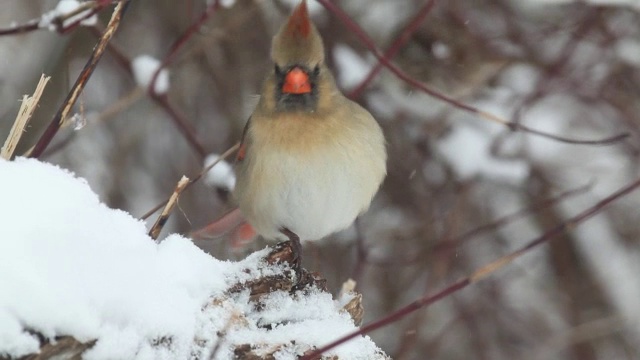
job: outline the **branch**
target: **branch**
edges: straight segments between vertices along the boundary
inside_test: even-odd
[[[532,240],[519,249],[492,262],[476,270],[468,276],[457,281],[432,295],[427,294],[408,305],[380,319],[369,324],[354,332],[318,349],[311,354],[302,357],[301,360],[307,360],[318,359],[321,354],[342,344],[354,338],[398,321],[414,311],[430,305],[472,284],[480,281],[512,262],[534,248],[549,241],[555,237],[574,228],[602,211],[607,206],[639,188],[640,178],[621,188],[596,204],[557,226],[550,229],[538,237]]]
[[[403,47],[431,11],[435,4],[435,0],[428,0],[399,36],[396,39],[387,51],[382,55],[386,61],[390,61]],[[378,61],[374,68],[369,72],[364,80],[354,89],[347,95],[350,99],[358,99],[369,83],[377,76],[384,66],[382,62]]]
[[[214,162],[210,165],[206,167],[198,174],[188,181],[188,183],[184,186],[183,190],[185,190],[200,179],[200,178],[221,161],[227,158],[239,148],[240,144],[237,143],[224,152],[219,158],[219,159]],[[168,199],[157,205],[139,218],[143,220],[147,219],[149,217],[154,213],[165,205],[171,199]]]
[[[148,90],[152,97],[156,97],[155,84],[159,73],[171,63],[177,55],[180,49],[186,45],[187,41],[195,34],[208,18],[210,18],[220,6],[219,0],[214,0],[206,9],[194,23],[189,26],[186,30],[172,45],[167,55],[163,60],[161,64],[155,72],[150,82]]]
[[[42,74],[40,79],[32,96],[30,97],[26,95],[23,98],[21,106],[19,110],[15,121],[6,140],[4,145],[0,151],[0,157],[10,160],[17,145],[21,137],[25,130],[26,126],[33,114],[46,85],[51,78]]]
[[[609,145],[617,143],[630,136],[627,132],[600,139],[592,140],[581,140],[568,138],[533,129],[521,124],[503,119],[495,115],[465,104],[431,89],[422,83],[417,81],[390,62],[361,27],[357,24],[339,7],[329,0],[316,0],[320,3],[329,11],[337,17],[353,32],[381,63],[400,79],[427,94],[435,98],[450,104],[455,107],[474,114],[483,119],[503,125],[513,131],[521,131],[565,143],[580,145]]]
[[[119,25],[122,17],[125,13],[130,0],[124,0],[117,4],[105,31],[94,48],[92,54],[60,108],[41,137],[36,144],[33,150],[29,156],[35,158],[39,158],[50,143],[71,110],[92,74],[102,56],[107,45],[113,36]]]
[[[65,34],[78,27],[85,20],[97,14],[115,0],[98,0],[96,1],[90,1],[82,2],[79,6],[69,13],[61,14],[55,16],[51,18],[51,12],[44,14],[39,18],[33,19],[28,21],[23,24],[10,26],[6,28],[0,28],[0,36],[7,35],[18,35],[37,30],[48,28],[56,31],[61,34]],[[81,14],[79,18],[70,23],[65,24],[66,21]]]
[[[158,95],[151,93],[151,98],[167,112],[187,141],[200,157],[200,161],[204,159],[207,153],[204,147],[197,138],[196,131],[192,124],[170,104],[167,95],[165,94]],[[155,83],[151,82],[152,86]]]
[[[441,250],[453,246],[452,244],[458,244],[467,241],[476,236],[497,229],[517,220],[531,213],[535,213],[544,210],[557,203],[567,198],[581,194],[591,190],[594,184],[586,184],[586,185],[563,192],[554,197],[540,201],[540,202],[503,216],[491,222],[487,223],[453,238],[447,240],[442,244],[434,246],[436,250]]]
[[[173,193],[169,199],[166,205],[161,214],[156,221],[150,230],[149,235],[152,239],[157,240],[159,235],[167,221],[173,208],[177,202],[178,198],[181,193],[185,188],[189,182],[189,178],[183,176],[179,181],[176,186]]]

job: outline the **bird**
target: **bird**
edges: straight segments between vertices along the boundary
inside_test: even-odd
[[[369,112],[343,95],[326,63],[323,41],[316,27],[310,20],[306,0],[302,0],[272,39],[271,56],[273,67],[267,74],[262,86],[259,100],[244,129],[236,159],[235,168],[237,179],[233,194],[243,217],[259,235],[268,240],[291,241],[296,266],[301,262],[301,241],[315,241],[349,227],[359,215],[368,210],[386,175],[387,154],[385,137],[380,126]]]

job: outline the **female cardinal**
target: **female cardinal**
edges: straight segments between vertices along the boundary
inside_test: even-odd
[[[273,39],[271,57],[275,64],[274,70],[267,75],[258,104],[245,127],[236,165],[237,179],[235,194],[241,212],[258,234],[273,241],[290,239],[298,267],[300,260],[300,240],[316,240],[348,227],[358,215],[366,211],[386,174],[386,153],[384,137],[380,127],[370,113],[342,95],[325,63],[322,39],[309,18],[306,3],[302,0]]]

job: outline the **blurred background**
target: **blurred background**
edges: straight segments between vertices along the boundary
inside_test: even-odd
[[[324,38],[329,63],[342,89],[370,111],[385,130],[390,155],[388,177],[369,211],[353,227],[323,241],[305,244],[305,268],[322,273],[334,294],[349,277],[356,280],[364,302],[365,324],[441,288],[523,245],[639,177],[640,95],[640,5],[639,1],[482,0],[435,1],[432,8],[427,0],[333,0],[384,50],[401,45],[392,61],[414,79],[460,102],[530,128],[574,139],[595,140],[629,132],[629,137],[612,145],[574,145],[513,131],[426,95],[383,69],[364,89],[359,86],[378,62],[361,41],[334,13],[309,0],[312,16]],[[134,0],[74,110],[77,120],[59,131],[42,159],[68,169],[85,178],[106,204],[140,217],[169,196],[182,174],[192,177],[201,171],[206,154],[222,153],[236,143],[256,101],[261,78],[273,68],[269,58],[270,40],[296,1],[252,0],[226,1],[184,45],[168,68],[171,82],[166,101],[186,124],[182,132],[168,109],[137,86],[128,63],[142,54],[163,60],[173,44],[207,7],[205,0]],[[639,359],[640,351],[640,192],[629,194],[583,224],[531,252],[490,277],[370,335],[393,359]],[[42,72],[53,76],[17,152],[24,153],[36,142],[62,102],[88,58],[112,11],[110,6],[100,13],[97,28],[80,27],[64,35],[45,30],[0,37],[0,138],[5,139],[14,120],[22,94],[31,94]],[[188,235],[234,207],[228,192],[199,182],[183,193],[161,238],[173,231]],[[0,27],[24,23],[54,9],[58,0],[3,0]],[[195,241],[202,248],[217,258],[238,260],[266,244],[261,240],[237,250],[225,239]],[[194,134],[190,142],[183,132]]]

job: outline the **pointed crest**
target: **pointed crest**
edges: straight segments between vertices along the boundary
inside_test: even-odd
[[[294,10],[273,40],[272,49],[272,58],[275,63],[281,66],[294,65],[308,65],[311,69],[324,61],[324,49],[321,38],[316,28],[309,17],[306,1],[302,0]]]
[[[304,38],[308,37],[311,29],[311,24],[307,8],[306,2],[307,1],[303,0],[294,10],[290,16],[287,23],[286,27],[286,31],[289,36],[300,36]]]

